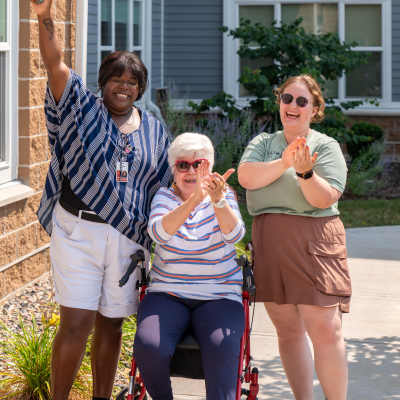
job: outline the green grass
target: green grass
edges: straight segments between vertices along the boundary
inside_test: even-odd
[[[345,228],[393,225],[400,225],[400,199],[364,199],[362,200],[345,200],[339,202],[339,208],[341,215]]]

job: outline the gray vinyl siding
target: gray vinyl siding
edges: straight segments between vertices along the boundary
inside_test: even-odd
[[[165,4],[164,57],[164,79],[165,85],[172,89],[172,98],[184,98],[201,99],[209,97],[217,93],[223,89],[223,49],[222,45],[223,37],[219,29],[223,23],[223,0],[166,0]]]
[[[161,21],[162,17],[161,0],[153,0],[152,7],[152,55],[151,78],[151,84],[152,92],[151,94],[153,102],[155,100],[156,96],[155,97],[156,90],[160,88],[162,84],[161,56],[162,52],[161,43]]]
[[[88,31],[87,54],[87,86],[92,90],[97,90],[98,56],[98,0],[89,0],[88,5]]]
[[[392,101],[400,101],[400,1],[394,0],[392,3]]]

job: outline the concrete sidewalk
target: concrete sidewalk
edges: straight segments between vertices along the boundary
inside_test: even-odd
[[[400,226],[347,229],[347,241],[349,260],[353,285],[353,295],[350,314],[344,315],[343,324],[347,346],[349,365],[349,400],[377,400],[400,399]],[[252,355],[254,359],[254,365],[258,367],[260,372],[260,391],[257,399],[293,400],[280,360],[277,341],[274,329],[265,312],[262,304],[258,303],[256,307],[252,335]],[[205,399],[204,382],[173,377],[174,398],[179,400],[192,399]],[[324,398],[317,379],[315,379],[315,399],[319,400]]]

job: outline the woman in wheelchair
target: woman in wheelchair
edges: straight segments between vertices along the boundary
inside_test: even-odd
[[[234,244],[242,239],[245,230],[234,193],[225,183],[234,170],[230,169],[222,176],[212,171],[214,160],[214,149],[208,137],[197,133],[184,133],[175,138],[168,151],[168,160],[174,175],[174,182],[171,188],[161,188],[156,194],[152,202],[148,231],[156,244],[154,257],[150,274],[151,281],[146,295],[139,306],[134,349],[134,355],[148,393],[155,400],[173,399],[170,377],[170,361],[179,342],[189,327],[200,346],[206,385],[207,399],[235,399],[238,373],[240,342],[244,327],[242,299],[242,270],[235,260],[236,254]]]

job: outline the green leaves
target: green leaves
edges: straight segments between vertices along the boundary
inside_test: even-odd
[[[226,26],[219,29],[240,43],[238,54],[243,61],[242,70],[238,81],[248,92],[250,110],[256,119],[266,121],[270,133],[281,128],[278,107],[275,101],[273,90],[291,76],[302,74],[309,74],[317,80],[323,90],[345,73],[368,61],[368,54],[364,52],[356,52],[351,49],[358,43],[341,43],[336,34],[328,33],[318,35],[306,32],[301,25],[303,18],[298,18],[294,22],[277,26],[275,21],[270,27],[259,23],[252,24],[250,20],[242,19],[237,29],[229,30]],[[203,100],[200,104],[188,103],[197,114],[217,107],[231,120],[239,118],[241,111],[234,98],[226,93],[221,92],[211,98]],[[324,128],[323,132],[330,134],[343,143],[347,140],[343,137],[349,134],[343,120],[341,109],[337,107],[331,115],[338,119],[337,123],[325,123],[317,125]],[[342,109],[349,109],[360,105],[363,101],[354,101],[341,104]],[[257,66],[252,68],[246,67],[246,62]]]
[[[40,330],[35,318],[32,315],[32,324],[29,326],[25,326],[20,316],[19,322],[19,331],[13,332],[4,325],[1,327],[7,331],[8,341],[2,344],[4,357],[9,361],[8,370],[1,373],[6,377],[0,381],[2,387],[8,387],[10,396],[17,394],[25,394],[34,399],[43,400],[50,399],[50,392],[49,387],[50,375],[51,346],[55,333],[55,328],[47,324]]]
[[[214,96],[208,99],[202,100],[199,105],[193,102],[194,101],[189,101],[188,105],[197,113],[200,113],[218,107],[222,111],[224,115],[228,116],[228,118],[232,120],[236,118],[240,117],[241,110],[235,105],[235,99],[230,95],[224,92],[219,92]]]
[[[6,332],[8,340],[1,342],[2,356],[7,362],[7,367],[0,371],[0,392],[1,398],[10,399],[21,396],[34,400],[50,400],[50,382],[51,360],[52,344],[55,336],[58,323],[58,318],[52,313],[50,320],[43,316],[42,320],[39,324],[33,314],[30,323],[26,324],[20,316],[17,330],[13,331],[0,321],[0,328]],[[79,390],[86,391],[90,390],[90,379],[88,379],[90,371],[90,367],[88,360],[84,360],[82,364],[80,372],[74,384],[74,389]]]

